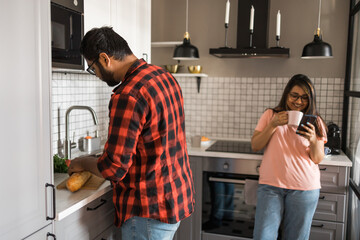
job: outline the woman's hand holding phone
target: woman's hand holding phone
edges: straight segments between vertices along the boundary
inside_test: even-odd
[[[304,115],[297,129],[296,133],[304,137],[310,141],[311,142],[315,142],[317,139],[316,135],[315,126],[314,125],[317,118],[317,116],[311,115]]]

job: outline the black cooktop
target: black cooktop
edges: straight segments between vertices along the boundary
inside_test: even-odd
[[[221,152],[240,153],[259,154],[263,154],[263,150],[256,152],[252,151],[251,146],[251,142],[245,141],[233,141],[221,140],[217,140],[215,143],[208,148],[207,147],[206,151]]]

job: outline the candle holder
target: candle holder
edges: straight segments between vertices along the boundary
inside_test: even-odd
[[[250,40],[249,38],[250,42],[248,49],[249,48],[255,48],[257,47],[253,46],[253,29],[250,29]]]
[[[229,48],[228,45],[228,37],[227,39],[228,33],[228,28],[229,24],[227,23],[225,23],[225,47],[222,48]]]
[[[274,47],[270,47],[273,48],[285,48],[279,45],[280,38],[281,37],[277,35],[276,38],[276,46]]]

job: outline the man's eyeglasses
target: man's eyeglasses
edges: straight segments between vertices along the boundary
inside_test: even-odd
[[[91,66],[95,65],[93,64],[98,61],[99,57],[95,59],[92,63],[92,64],[85,70],[92,75],[96,75],[95,69]]]
[[[289,93],[289,95],[292,101],[296,101],[300,98],[302,102],[308,102],[309,100],[308,94],[307,96],[306,94],[301,96],[297,94],[293,93]]]

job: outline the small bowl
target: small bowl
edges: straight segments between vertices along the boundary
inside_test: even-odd
[[[201,73],[202,69],[202,66],[200,65],[190,65],[192,66],[188,66],[188,71],[191,73],[195,73],[193,74],[200,73]]]
[[[177,73],[178,71],[181,67],[181,66],[177,64],[172,64],[174,65],[166,65],[164,66],[166,70],[170,72],[171,73]]]

